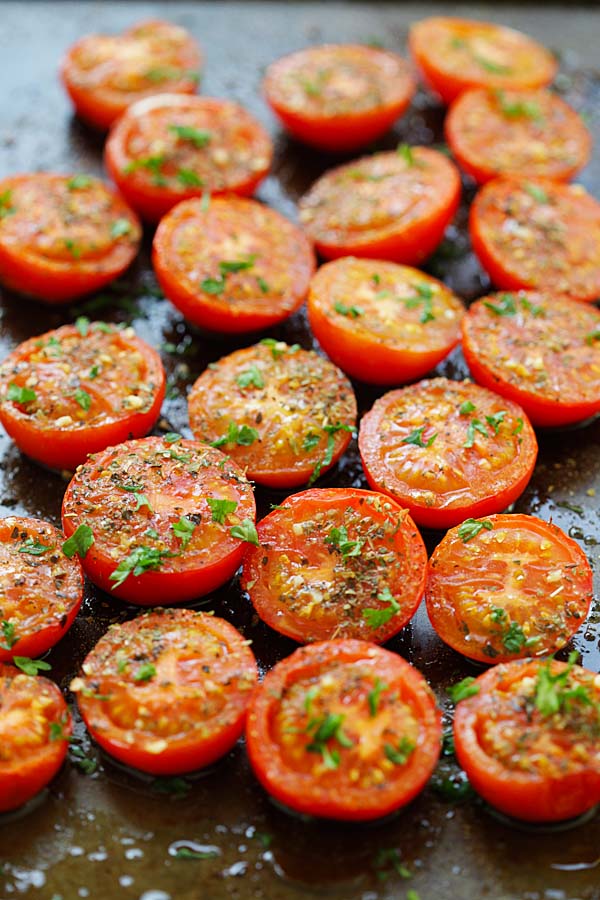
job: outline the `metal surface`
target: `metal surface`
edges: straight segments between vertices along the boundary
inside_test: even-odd
[[[299,821],[276,809],[250,774],[242,743],[211,771],[191,779],[184,795],[161,792],[165,785],[117,767],[86,742],[80,722],[76,730],[99,769],[89,776],[70,763],[31,809],[0,820],[0,898],[136,898],[169,900],[329,897],[333,900],[380,900],[405,897],[410,887],[424,900],[453,898],[507,900],[590,900],[600,898],[600,817],[565,833],[525,832],[498,820],[475,799],[451,804],[430,787],[395,819],[366,827]],[[258,196],[292,218],[296,200],[317,175],[339,160],[300,147],[278,132],[258,92],[262,68],[277,56],[311,42],[378,39],[403,53],[408,22],[443,9],[443,4],[121,3],[0,3],[0,175],[33,169],[101,172],[101,139],[73,118],[56,78],[60,53],[76,38],[90,31],[118,30],[147,15],[163,15],[189,28],[208,51],[204,93],[235,98],[252,110],[277,136],[276,164]],[[140,334],[161,350],[171,385],[163,413],[169,428],[187,433],[185,390],[210,361],[253,339],[215,341],[188,327],[166,301],[157,297],[148,258],[151,234],[139,261],[121,283],[94,301],[57,311],[2,294],[0,356],[25,338],[83,315],[133,323]],[[600,422],[583,429],[540,435],[540,459],[530,486],[515,508],[553,520],[581,543],[597,571],[600,554],[597,499],[600,495]],[[591,128],[600,139],[600,77],[594,74],[600,18],[597,8],[450,7],[455,14],[486,16],[523,29],[563,54],[563,68],[558,85],[572,103],[592,115]],[[33,514],[57,523],[66,480],[27,461],[0,435],[0,514]],[[70,633],[49,656],[53,676],[65,689],[84,656],[110,623],[138,612],[88,587],[84,606]],[[445,706],[444,686],[478,671],[440,643],[421,609],[414,620],[389,646],[421,668]],[[444,245],[427,267],[468,300],[485,292],[489,282],[468,250],[464,206]],[[203,605],[234,622],[249,639],[264,670],[295,647],[260,623],[235,584],[211,596]],[[376,148],[393,147],[399,141],[439,143],[444,111],[420,94],[410,112]],[[600,670],[600,609],[597,604],[574,642],[588,668]],[[323,480],[326,484],[366,486],[354,444],[340,467]],[[271,334],[311,347],[313,341],[301,312]],[[207,860],[182,859],[172,855],[180,840],[210,848]],[[579,179],[600,197],[600,153]],[[437,371],[457,377],[467,374],[459,351]],[[283,494],[258,490],[260,515]],[[363,412],[380,392],[356,385]],[[413,875],[404,880],[393,866],[399,859]],[[451,760],[442,761],[440,773],[456,772]],[[440,535],[426,535],[431,549]]]

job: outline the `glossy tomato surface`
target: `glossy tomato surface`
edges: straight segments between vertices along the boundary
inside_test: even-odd
[[[441,282],[413,268],[379,260],[345,257],[323,265],[312,279],[307,305],[310,325],[321,346],[333,361],[352,377],[374,384],[398,384],[422,377],[444,359],[460,339],[460,323],[465,311],[462,302]]]
[[[198,44],[184,28],[169,22],[154,19],[137,23],[120,35],[94,34],[82,38],[68,49],[61,63],[60,73],[64,85],[80,118],[99,129],[107,129],[134,101],[163,92],[194,94],[201,77],[202,55]]]
[[[131,328],[122,328],[102,322],[91,323],[81,316],[76,325],[66,325],[21,343],[0,365],[0,421],[23,453],[51,468],[73,470],[92,453],[132,437],[141,437],[148,433],[158,418],[165,393],[165,375],[160,356],[149,344],[137,337]]]
[[[593,301],[600,295],[600,203],[586,192],[582,185],[567,185],[546,180],[498,178],[487,183],[480,191],[471,207],[469,226],[473,248],[493,283],[499,288],[509,290],[528,289],[547,290],[580,300]]]
[[[397,152],[377,153],[327,171],[300,200],[300,220],[319,253],[328,260],[349,255],[385,259],[414,266],[428,257],[440,242],[457,209],[460,196],[460,177],[456,168],[444,155],[430,148],[401,146]]]
[[[27,675],[12,666],[0,663],[0,813],[15,809],[36,795],[52,780],[59,770],[67,753],[69,737],[71,733],[71,717],[66,703],[57,686],[44,677]]]
[[[188,398],[190,427],[196,438],[219,447],[246,471],[248,478],[270,487],[285,488],[312,482],[336,463],[347,448],[356,424],[356,402],[350,382],[334,365],[314,352],[267,338],[255,346],[237,351],[221,359],[205,370],[194,384]]]
[[[495,664],[519,657],[547,656],[562,648],[584,622],[592,599],[592,570],[585,554],[575,542],[556,526],[533,516],[514,514],[500,514],[481,519],[468,519],[461,525],[449,531],[435,549],[429,563],[426,594],[428,615],[437,634],[454,649],[470,658],[484,663]]]
[[[507,175],[549,178],[562,181],[570,180],[588,161],[591,150],[591,136],[579,114],[555,93],[545,89],[529,90],[502,90],[472,89],[460,95],[452,105],[445,120],[446,138],[454,156],[462,169],[481,184],[499,175]]]
[[[253,654],[238,631],[222,618],[186,609],[157,611],[112,627],[85,658],[81,675],[70,683],[86,725],[94,738],[108,753],[127,765],[159,776],[185,773],[208,765],[228,752],[242,733],[250,694],[257,680],[257,668]]]
[[[269,104],[287,130],[298,139],[317,148],[332,151],[350,151],[365,145],[386,132],[407,107],[415,90],[414,78],[407,63],[396,54],[369,46],[348,44],[330,44],[308,47],[277,60],[268,67],[263,84],[263,90]]]
[[[468,517],[478,517],[501,511],[519,497],[531,477],[537,456],[537,442],[532,428],[521,406],[475,384],[436,378],[384,394],[362,419],[359,434],[359,448],[367,479],[372,488],[390,495],[409,510],[417,524],[433,528],[447,528],[458,524]]]
[[[42,655],[66,634],[79,610],[83,597],[83,573],[78,559],[68,557],[63,551],[64,535],[51,524],[35,518],[10,516],[0,520],[0,662],[9,662],[16,656],[34,658]]]
[[[311,489],[294,495],[260,521],[258,528],[259,546],[249,549],[244,561],[242,584],[261,618],[274,629],[302,643],[337,638],[356,638],[383,643],[404,627],[417,609],[424,591],[427,554],[421,537],[409,514],[388,497],[373,492],[348,488]]]
[[[279,213],[251,199],[229,196],[214,198],[207,205],[204,200],[194,199],[179,204],[163,218],[156,232],[153,244],[153,263],[157,277],[167,296],[190,322],[216,332],[238,333],[263,329],[281,322],[302,305],[316,264],[312,247],[302,231]]]
[[[126,270],[137,254],[141,238],[141,228],[137,218],[121,197],[99,180],[83,174],[65,175],[37,172],[7,177],[0,181],[0,282],[9,289],[51,304],[62,303],[103,287]]]
[[[208,593],[228,580],[240,565],[246,539],[254,540],[255,503],[252,488],[239,468],[218,450],[170,433],[165,438],[151,437],[126,442],[93,455],[77,471],[67,488],[62,505],[63,528],[68,538],[78,532],[84,547],[80,554],[84,571],[93,583],[117,597],[141,605],[166,604],[189,600]]]
[[[421,791],[431,775],[440,753],[441,720],[431,691],[422,675],[401,657],[368,642],[348,639],[322,642],[298,649],[269,672],[249,703],[246,737],[250,762],[259,781],[278,801],[303,814],[358,821],[379,818],[405,805]]]
[[[471,305],[462,325],[462,349],[475,381],[519,403],[534,426],[563,426],[582,421],[600,412],[600,313],[593,305],[546,293],[520,291],[515,293],[501,293],[488,296]]]
[[[173,94],[160,94],[134,103],[112,128],[105,146],[105,163],[109,173],[121,193],[142,218],[156,223],[176,204],[191,197],[216,194],[233,193],[240,195],[251,195],[269,171],[273,151],[271,139],[257,120],[241,106],[233,101],[207,97],[192,97]]]
[[[493,23],[466,19],[439,16],[420,20],[411,26],[409,32],[409,48],[427,84],[445,103],[449,103],[465,90],[474,87],[501,88],[536,88],[548,85],[553,79],[558,67],[557,61],[551,52],[522,32]]]
[[[522,660],[496,666],[477,678],[473,686],[478,692],[459,703],[455,713],[454,732],[457,757],[474,788],[493,806],[518,819],[537,822],[559,821],[577,816],[600,802],[600,748],[598,718],[600,688],[596,673],[563,662]]]

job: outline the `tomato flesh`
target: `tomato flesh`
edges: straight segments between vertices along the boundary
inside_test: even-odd
[[[71,718],[65,701],[57,686],[44,677],[26,675],[12,666],[0,664],[0,813],[17,808],[39,793],[54,777],[62,765],[68,749],[68,740],[71,733]]]
[[[461,320],[464,314],[464,306],[442,283],[412,268],[375,260],[346,257],[323,265],[312,279],[307,306],[311,327],[321,346],[334,362],[353,377],[375,384],[396,384],[422,377],[439,363],[459,341]]]
[[[244,562],[242,584],[261,618],[274,629],[300,642],[344,638],[356,638],[383,643],[403,628],[415,612],[423,595],[427,555],[422,538],[408,514],[389,498],[369,491],[339,488],[307,491],[292,496],[260,522],[258,529],[260,547],[249,549]]]
[[[158,775],[180,774],[209,765],[231,749],[242,733],[249,698],[257,680],[257,668],[252,652],[237,630],[223,619],[191,610],[166,610],[150,613],[111,628],[86,657],[82,667],[82,674],[71,683],[83,718],[92,736],[107,752],[127,765]]]
[[[478,693],[460,702],[455,713],[454,732],[457,758],[475,789],[492,805],[509,815],[527,821],[558,821],[579,815],[600,802],[600,735],[597,712],[600,701],[600,687],[597,675],[576,665],[567,674],[567,681],[553,691],[560,708],[552,713],[540,689],[540,681],[566,672],[567,664],[556,661],[522,660],[496,666],[476,679]],[[577,692],[568,702],[563,694],[569,691]]]
[[[153,242],[153,262],[158,280],[169,299],[190,322],[215,331],[237,333],[266,328],[284,320],[300,306],[305,298],[316,263],[310,243],[295,225],[275,211],[253,200],[233,197],[213,198],[207,208],[202,200],[194,199],[181,203],[161,220]]]
[[[244,539],[231,534],[232,529],[255,521],[255,506],[252,488],[239,468],[219,451],[196,442],[167,438],[149,437],[127,442],[94,455],[77,470],[66,491],[62,508],[63,529],[69,537],[83,524],[91,529],[94,541],[82,559],[83,569],[93,583],[117,597],[141,605],[176,603],[206,594],[227,581],[240,565],[244,550]],[[221,514],[214,509],[225,500],[231,508]]]
[[[409,510],[417,524],[435,528],[446,528],[458,524],[470,516],[477,517],[501,511],[520,496],[531,477],[537,456],[537,440],[524,411],[515,403],[474,384],[437,378],[384,394],[362,419],[359,434],[359,450],[368,481],[372,488],[393,497]]]
[[[247,749],[254,772],[267,791],[284,804],[301,813],[335,819],[368,820],[383,816],[406,804],[422,790],[434,769],[440,750],[441,726],[433,695],[421,674],[397,655],[369,643],[350,639],[322,642],[298,649],[269,672],[250,702],[247,725]]]
[[[165,374],[159,354],[135,335],[132,328],[122,329],[103,323],[90,323],[82,319],[77,326],[67,325],[23,342],[0,365],[0,421],[24,454],[52,468],[72,471],[92,453],[131,437],[141,437],[149,431],[157,420],[165,393]]]

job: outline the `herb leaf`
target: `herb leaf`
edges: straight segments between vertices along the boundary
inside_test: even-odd
[[[35,660],[28,657],[14,656],[12,662],[26,674],[33,676],[37,675],[39,671],[50,671],[52,667],[51,665],[43,660]]]
[[[83,559],[95,541],[92,529],[88,524],[81,523],[71,537],[66,540],[62,546],[62,550],[65,556],[71,558],[76,554]]]
[[[179,521],[171,525],[172,532],[181,540],[181,549],[185,550],[189,544],[197,524],[183,515],[179,520]]]
[[[352,306],[348,306],[337,300],[334,304],[334,310],[340,314],[347,317],[356,318],[364,315],[364,309],[361,307],[353,305]]]
[[[406,737],[402,737],[402,738],[396,747],[388,743],[384,743],[384,753],[387,759],[396,765],[405,765],[415,749],[415,744]]]
[[[192,126],[185,125],[172,124],[168,126],[168,130],[182,140],[191,142],[197,148],[202,148],[209,144],[213,136],[211,131],[198,129]]]
[[[324,426],[323,430],[327,435],[327,441],[324,456],[317,462],[309,479],[308,486],[312,485],[321,473],[322,469],[330,466],[333,460],[333,455],[335,448],[335,435],[340,431],[353,432],[354,430],[351,426],[339,423],[335,425],[330,425]]]
[[[229,532],[232,537],[238,538],[255,546],[259,546],[259,541],[257,531],[254,523],[251,519],[247,518],[242,521],[242,523],[231,527]]]
[[[12,382],[8,385],[7,396],[6,394],[7,400],[23,405],[36,401],[36,393],[31,389],[26,387],[22,387]]]
[[[467,518],[460,526],[458,530],[458,534],[464,544],[478,535],[484,529],[489,530],[493,530],[493,524],[489,520],[481,519]]]
[[[406,437],[400,442],[402,443],[415,445],[419,447],[426,448],[431,446],[437,437],[437,433],[434,433],[425,443],[423,440],[423,434],[427,426],[425,425],[415,429]]]
[[[381,608],[365,608],[362,613],[363,618],[365,618],[369,626],[374,629],[378,628],[388,623],[395,614],[400,611],[401,607],[391,593],[390,589],[386,586],[382,592],[376,598],[389,604],[385,607]]]
[[[264,387],[264,379],[262,373],[254,362],[249,368],[241,372],[236,378],[236,382],[240,387],[245,388],[252,386],[260,389]]]
[[[159,569],[164,559],[176,555],[168,551],[158,549],[145,546],[138,546],[133,549],[118,565],[109,577],[109,580],[114,582],[113,588],[119,587],[130,575],[138,576],[147,571],[154,571]]]
[[[112,224],[110,230],[110,236],[114,239],[127,235],[132,232],[132,224],[127,218],[117,218]]]
[[[485,299],[483,302],[484,307],[497,316],[514,316],[517,312],[517,308],[514,295],[510,293],[503,293],[498,295],[496,303]]]
[[[30,536],[19,549],[17,552],[35,556],[40,556],[53,549],[53,547],[44,545]]]
[[[249,446],[259,439],[259,435],[257,430],[246,425],[239,426],[233,421],[229,423],[227,434],[219,438],[214,441],[210,442],[210,446],[217,448],[231,444],[236,444],[240,446]]]
[[[92,401],[91,396],[84,390],[79,388],[75,391],[74,398],[78,405],[86,412],[90,409]]]
[[[365,542],[364,540],[349,540],[346,526],[333,527],[323,542],[333,547],[340,552],[344,560],[352,557],[359,556],[362,548]]]
[[[238,505],[236,501],[208,497],[207,500],[210,510],[211,508],[212,517],[211,521],[220,524],[224,524],[226,517],[235,511]]]
[[[156,674],[156,669],[153,663],[147,662],[143,662],[139,667],[133,676],[133,680],[137,682],[151,680]]]
[[[0,644],[1,649],[11,650],[14,645],[19,639],[15,633],[15,628],[14,624],[6,620],[2,620],[1,625],[1,630],[4,638],[4,642]]]
[[[473,696],[479,693],[479,687],[476,683],[476,679],[472,676],[468,676],[454,685],[447,688],[447,692],[451,700],[455,704],[471,696]]]

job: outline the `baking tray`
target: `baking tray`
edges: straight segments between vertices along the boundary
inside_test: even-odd
[[[132,898],[147,900],[200,900],[327,897],[333,900],[380,900],[405,897],[411,887],[422,900],[592,900],[600,898],[600,816],[569,831],[521,830],[502,821],[471,796],[449,799],[431,785],[407,808],[383,824],[356,826],[299,820],[276,808],[253,779],[241,743],[212,770],[181,782],[158,782],[119,767],[89,745],[79,719],[76,736],[98,769],[87,775],[71,762],[31,808],[0,820],[0,900],[23,896],[45,900]],[[74,119],[55,75],[61,52],[78,37],[92,31],[118,31],[143,16],[164,16],[190,29],[207,51],[204,93],[232,97],[247,106],[277,137],[274,169],[257,196],[294,219],[296,199],[319,174],[342,159],[306,149],[279,133],[258,92],[262,70],[273,58],[314,41],[378,41],[404,53],[408,23],[436,11],[485,17],[521,28],[562,53],[558,86],[566,98],[589,116],[597,142],[600,138],[600,74],[595,70],[600,11],[593,7],[355,3],[24,3],[0,2],[0,175],[36,169],[101,173],[102,139]],[[160,349],[170,379],[162,426],[188,434],[185,391],[209,362],[253,339],[215,339],[189,327],[158,293],[149,263],[150,233],[138,262],[113,288],[75,306],[55,311],[2,293],[0,309],[0,353],[3,357],[17,342],[73,319],[78,314],[133,324],[140,335]],[[540,457],[532,481],[515,508],[556,522],[580,543],[597,571],[600,551],[597,504],[600,493],[600,422],[586,428],[540,435]],[[66,480],[24,459],[2,433],[0,437],[0,513],[35,515],[57,523]],[[48,656],[53,676],[65,690],[84,656],[109,625],[139,612],[88,586],[83,608],[70,632]],[[422,608],[403,633],[387,645],[423,671],[446,710],[445,686],[478,670],[443,645],[432,631]],[[197,605],[230,619],[251,641],[263,672],[296,646],[260,623],[235,582]],[[426,267],[469,301],[487,291],[490,284],[469,250],[464,205],[446,241]],[[441,143],[443,110],[421,93],[409,112],[375,149],[393,148],[398,141]],[[597,603],[573,643],[588,668],[600,670],[600,608]],[[322,480],[325,485],[366,487],[354,441],[342,464]],[[302,310],[269,334],[310,347],[314,344]],[[600,152],[579,179],[600,197]],[[460,350],[435,371],[458,378],[468,374]],[[181,859],[173,854],[182,842],[207,849],[207,859]],[[356,385],[360,409],[364,411],[382,391]],[[285,495],[258,489],[259,515]],[[439,766],[437,782],[458,774],[448,757]],[[403,879],[397,870],[401,861],[412,877]],[[440,534],[424,535],[431,550]]]

